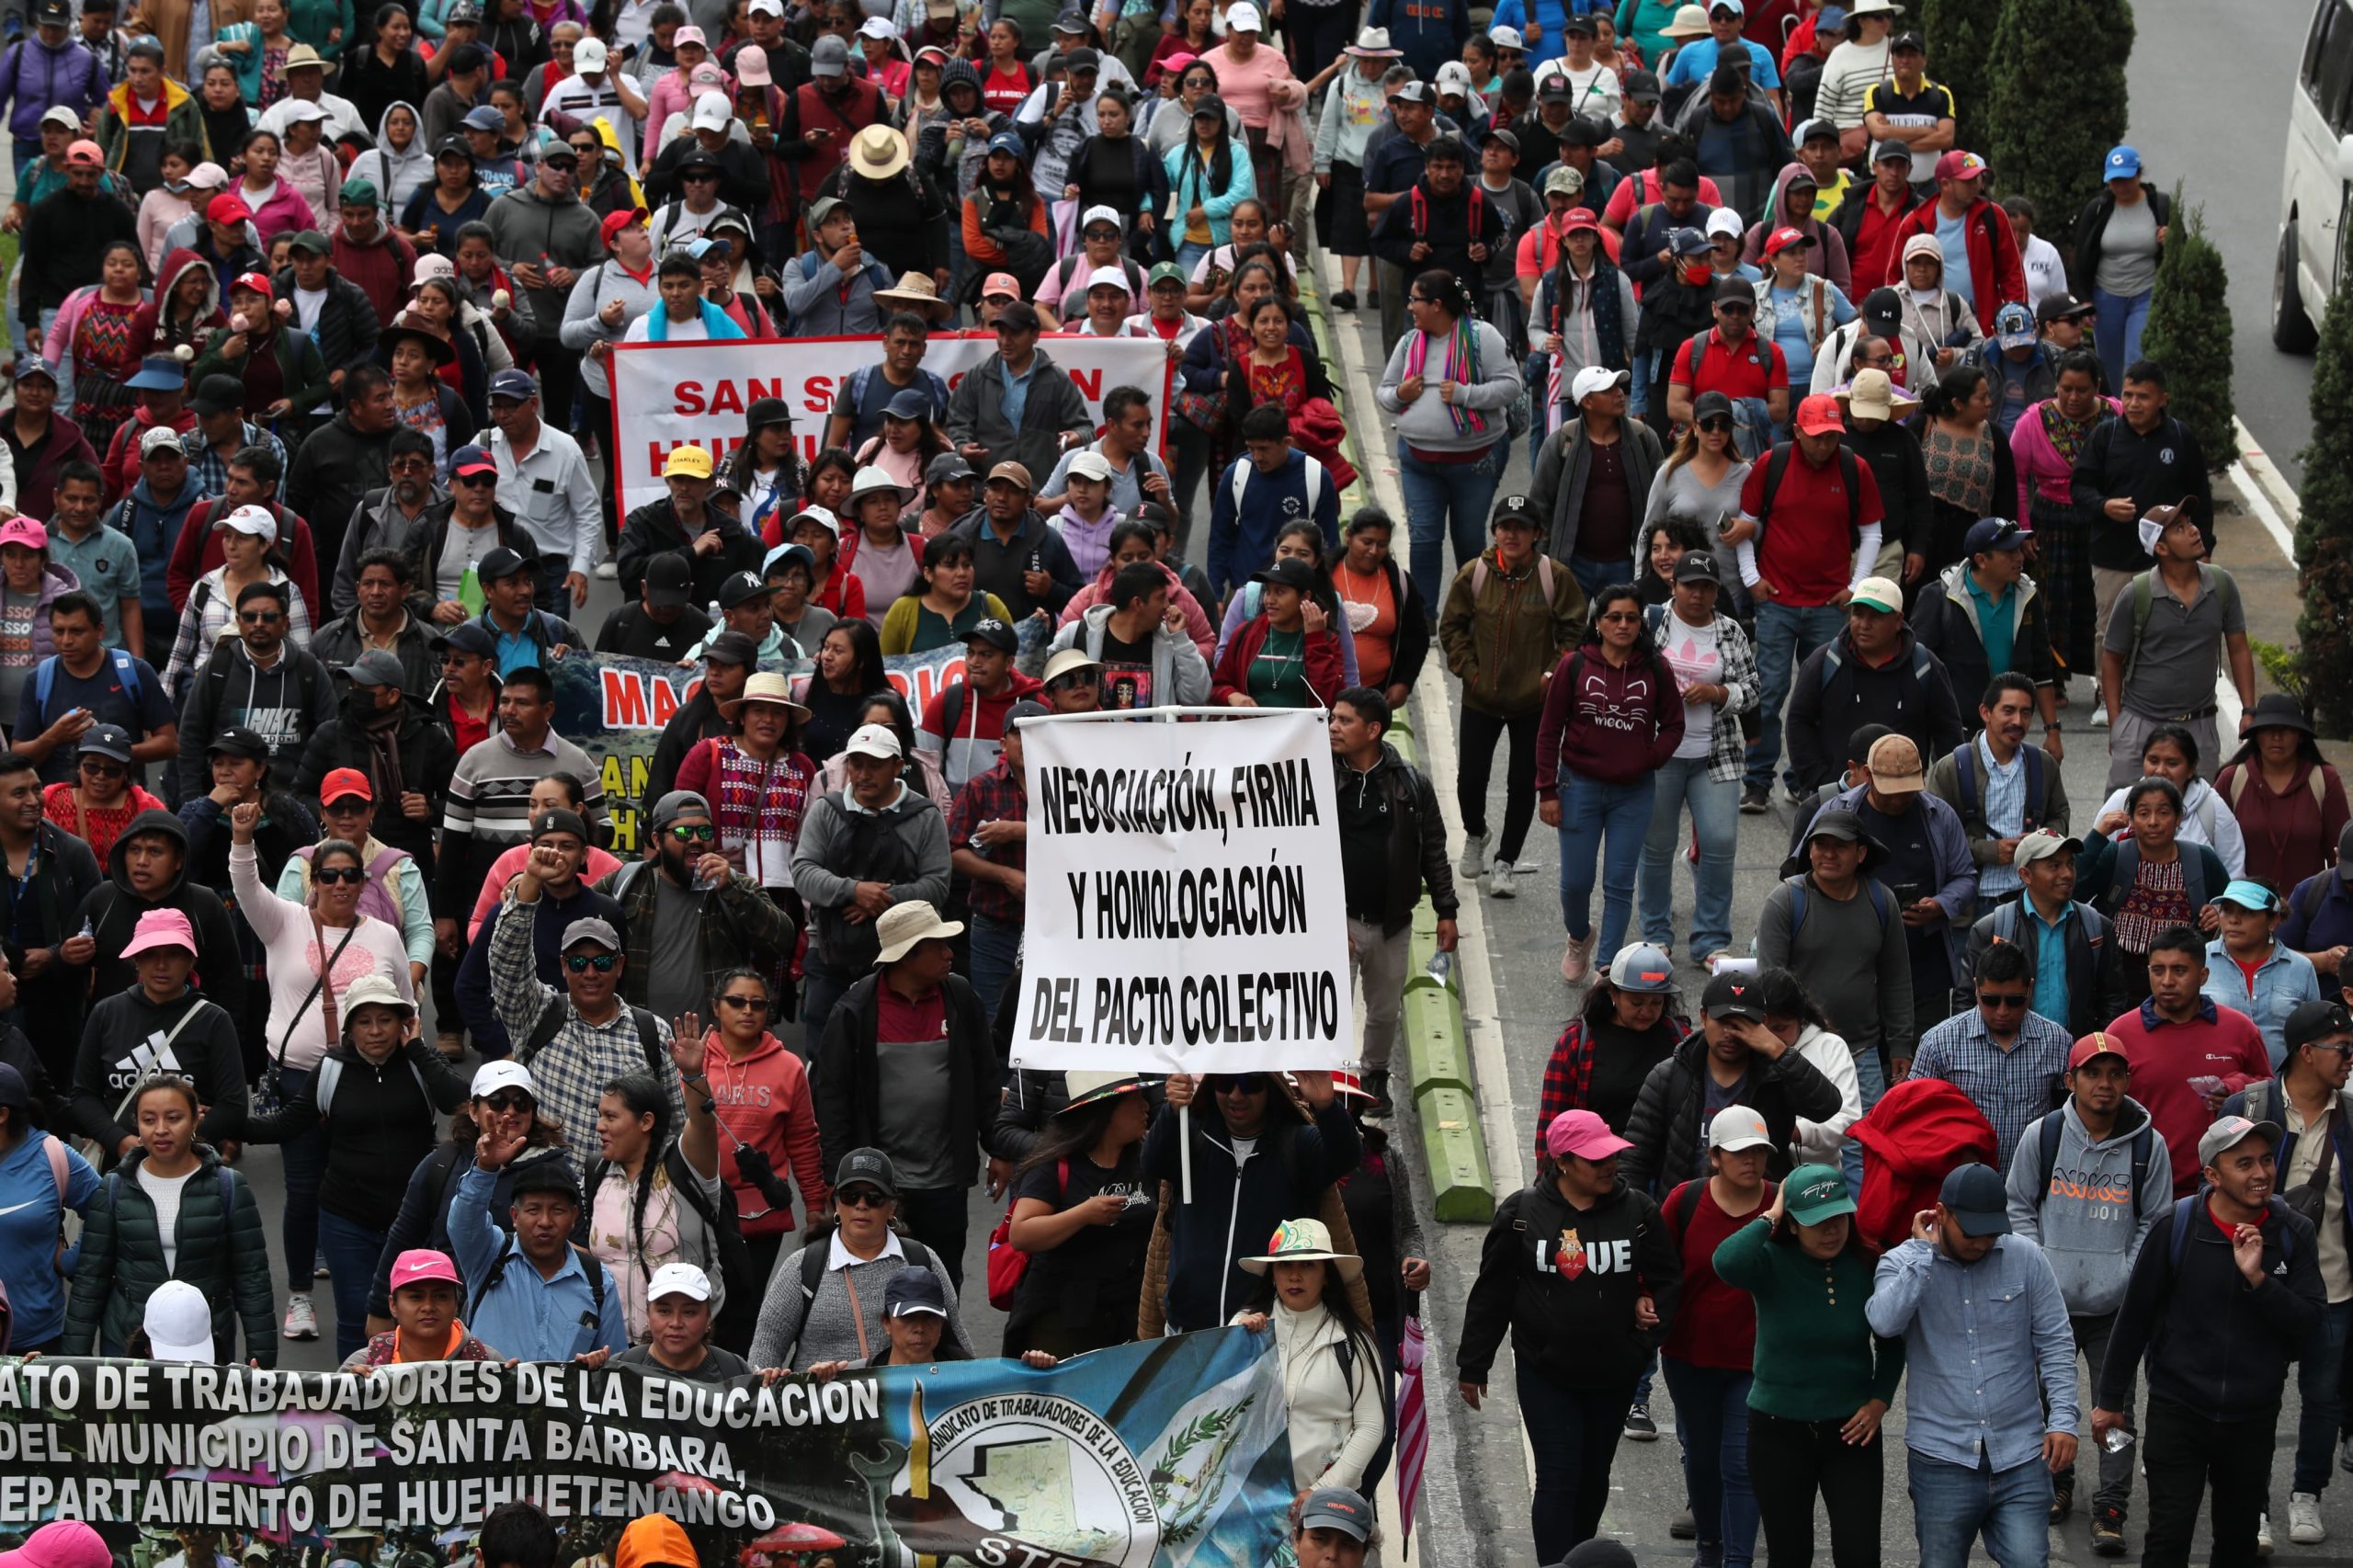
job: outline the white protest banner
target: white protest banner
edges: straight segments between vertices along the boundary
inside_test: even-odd
[[[1337,1069],[1353,1054],[1355,1037],[1333,768],[1325,720],[1317,710],[1214,710],[1229,716],[1195,723],[1090,715],[1026,721],[1021,726],[1029,798],[1024,963],[1012,1061],[1022,1068],[1187,1073]]]
[[[853,373],[880,360],[878,337],[793,339],[788,342],[699,342],[616,345],[612,356],[614,483],[621,514],[665,493],[660,470],[668,452],[680,445],[696,444],[718,458],[740,445],[746,434],[745,411],[759,397],[779,397],[790,406],[804,461],[815,458],[839,388]],[[1137,386],[1152,398],[1155,450],[1162,447],[1173,366],[1160,339],[1051,335],[1039,339],[1039,348],[1073,380],[1099,430],[1104,395],[1118,386]],[[922,365],[951,386],[996,352],[994,339],[932,334]]]

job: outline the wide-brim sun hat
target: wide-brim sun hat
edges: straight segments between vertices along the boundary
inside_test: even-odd
[[[1299,1219],[1283,1221],[1267,1243],[1267,1254],[1237,1259],[1240,1267],[1253,1275],[1264,1275],[1276,1263],[1331,1262],[1336,1267],[1344,1281],[1352,1283],[1362,1276],[1362,1260],[1358,1256],[1337,1253],[1328,1227],[1316,1219]]]

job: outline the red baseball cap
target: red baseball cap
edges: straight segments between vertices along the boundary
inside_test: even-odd
[[[600,233],[604,244],[609,248],[618,233],[622,230],[632,225],[644,223],[651,215],[642,207],[612,212],[604,219],[600,226]]]
[[[1783,250],[1802,245],[1807,243],[1808,236],[1794,227],[1783,227],[1774,231],[1764,243],[1763,251],[1768,256],[1776,256]]]
[[[322,805],[353,795],[366,801],[373,801],[372,788],[366,775],[357,768],[341,767],[330,771],[322,780],[318,797]]]
[[[1811,436],[1843,433],[1845,426],[1836,400],[1828,394],[1813,394],[1803,399],[1799,407],[1794,422],[1799,433]]]
[[[260,271],[249,271],[236,276],[231,285],[232,290],[244,290],[257,293],[267,299],[274,297],[271,280]]]
[[[226,223],[249,222],[253,215],[249,207],[234,192],[224,192],[212,198],[205,209],[205,215],[209,222]]]
[[[104,167],[104,153],[97,142],[84,138],[70,144],[65,154],[66,165],[70,167]]]
[[[2120,1039],[2104,1031],[2097,1031],[2079,1040],[2071,1048],[2068,1059],[2068,1069],[2072,1071],[2083,1067],[2098,1055],[2112,1055],[2124,1062],[2129,1068],[2131,1064],[2130,1055]]]
[[[1981,178],[1990,172],[1990,167],[1984,159],[1972,153],[1956,149],[1943,153],[1938,161],[1935,170],[1937,178],[1962,180]]]
[[[1597,232],[1600,226],[1595,214],[1591,210],[1584,208],[1574,208],[1564,215],[1561,231],[1563,234],[1579,230],[1590,230]]]

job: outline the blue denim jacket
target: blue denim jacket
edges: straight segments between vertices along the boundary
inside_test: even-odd
[[[1931,1460],[1976,1469],[1983,1460],[1997,1472],[2039,1460],[2045,1431],[2075,1432],[2078,1415],[2073,1335],[2065,1304],[2052,1267],[2034,1242],[2005,1234],[1981,1261],[1964,1267],[1927,1242],[1908,1239],[1881,1258],[1866,1315],[1874,1333],[1904,1340],[1908,1370],[1906,1442],[1911,1449]],[[2044,1392],[2050,1400],[2047,1419],[2040,1399]]]
[[[2275,940],[2271,956],[2258,967],[2251,989],[2239,964],[2227,954],[2222,937],[2210,942],[2207,951],[2208,977],[2200,993],[2219,1006],[2231,1007],[2248,1016],[2260,1030],[2275,1074],[2280,1071],[2286,1053],[2283,1024],[2299,1003],[2320,997],[2316,972],[2310,960]]]

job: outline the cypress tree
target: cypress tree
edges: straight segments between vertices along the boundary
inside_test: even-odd
[[[2325,735],[2339,739],[2353,736],[2353,303],[2341,287],[2323,316],[2310,397],[2313,436],[2301,457],[2304,473],[2295,540],[2302,608],[2297,627],[2304,689],[2315,705],[2315,722]]]
[[[2129,97],[2126,70],[2135,33],[2130,0],[2007,0],[1991,42],[1984,119],[1988,144],[1980,149],[2001,192],[2026,195],[2038,209],[2037,233],[2072,257],[2074,224],[2084,207],[2100,189],[2104,154],[2127,133]],[[2073,66],[2064,92],[2054,91],[2049,66],[2052,40],[2064,40]],[[2088,291],[2090,279],[2077,279],[2078,288]]]
[[[1956,122],[1956,147],[1984,155],[1989,133],[1988,90],[1995,38],[2004,12],[2018,0],[1922,0],[1918,17],[1927,51],[1927,77],[1947,87],[1953,96]],[[2032,52],[2047,62],[2053,45],[2048,36]],[[1994,165],[1995,180],[2007,182],[1999,164]],[[2053,97],[2063,100],[2073,96],[2054,87]],[[2064,102],[2054,102],[2055,112]]]
[[[2233,355],[2224,262],[2204,229],[2202,209],[2187,206],[2177,186],[2169,233],[2159,266],[2143,340],[2143,354],[2165,369],[2172,413],[2191,430],[2211,469],[2220,471],[2237,459],[2231,378]]]

